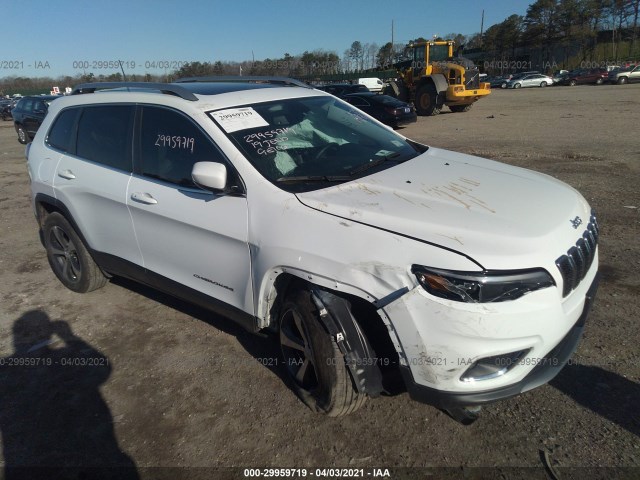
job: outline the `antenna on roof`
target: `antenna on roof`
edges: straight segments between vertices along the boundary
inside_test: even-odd
[[[120,59],[119,62],[119,63],[123,76],[123,81],[127,82],[127,78],[123,68],[123,63]]]

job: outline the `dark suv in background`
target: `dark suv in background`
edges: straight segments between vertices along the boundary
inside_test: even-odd
[[[16,105],[12,112],[15,127],[18,137],[18,141],[23,144],[28,143],[35,135],[47,113],[49,104],[60,96],[43,95],[41,96],[27,96],[22,98]]]
[[[346,95],[354,93],[363,93],[370,92],[369,88],[364,85],[360,84],[332,84],[316,87],[318,89],[329,93],[337,97],[341,98]]]

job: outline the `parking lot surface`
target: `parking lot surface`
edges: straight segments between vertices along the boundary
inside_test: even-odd
[[[88,295],[75,294],[62,286],[50,271],[31,208],[24,153],[10,121],[0,122],[0,422],[4,457],[16,465],[93,463],[136,467],[141,478],[154,478],[153,467],[439,467],[540,467],[546,463],[559,470],[570,467],[636,467],[626,473],[640,475],[640,274],[640,85],[497,90],[466,113],[444,112],[435,117],[423,117],[399,133],[429,145],[482,156],[539,171],[563,180],[581,192],[596,210],[601,228],[600,253],[601,285],[581,343],[572,361],[550,384],[512,399],[485,407],[479,420],[466,428],[433,407],[411,401],[406,394],[375,399],[350,416],[334,419],[310,412],[290,389],[273,340],[248,334],[230,322],[146,288],[119,279]],[[58,365],[20,365],[17,359],[25,348],[54,350]],[[78,364],[77,357],[94,359]],[[613,479],[623,470],[610,470]]]

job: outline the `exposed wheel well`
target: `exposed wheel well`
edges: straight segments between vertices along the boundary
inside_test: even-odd
[[[47,202],[39,201],[36,204],[36,210],[38,223],[41,228],[43,227],[46,216],[54,212],[58,212],[64,216],[67,217],[63,211],[59,208]]]
[[[377,312],[377,308],[370,302],[357,296],[334,290],[330,290],[331,293],[348,301],[351,306],[351,312],[375,353],[376,357],[374,365],[378,366],[382,374],[382,384],[386,393],[395,394],[402,392],[405,388],[399,370],[399,357],[389,334],[389,329]],[[282,273],[275,279],[274,286],[276,296],[269,310],[270,324],[268,328],[272,331],[277,331],[277,321],[280,310],[288,294],[295,289],[302,288],[310,288],[313,284],[297,276],[287,273]]]

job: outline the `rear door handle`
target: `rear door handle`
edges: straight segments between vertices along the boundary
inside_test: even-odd
[[[71,179],[75,179],[76,177],[71,170],[68,169],[61,172],[58,172],[58,176],[63,178],[71,180]]]
[[[131,195],[131,199],[138,202],[151,205],[153,204],[157,204],[158,203],[156,199],[152,197],[153,196],[148,193],[144,192],[136,192]]]

